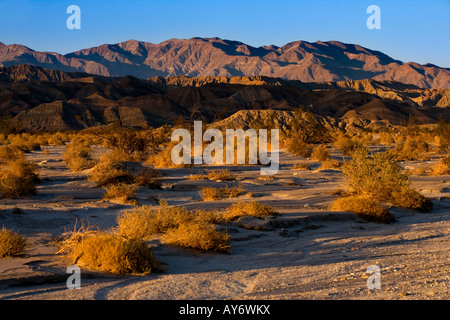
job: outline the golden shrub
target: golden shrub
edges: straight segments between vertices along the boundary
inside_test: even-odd
[[[225,188],[220,188],[220,189],[212,187],[203,187],[200,192],[203,201],[212,201],[219,200],[225,198],[230,198],[237,197],[244,192],[244,188],[240,185],[239,186],[231,187],[226,186]]]
[[[22,158],[9,161],[5,164],[4,169],[0,169],[0,196],[7,198],[17,198],[34,196],[37,193],[36,184],[40,181],[36,164],[30,162]]]
[[[330,156],[330,152],[329,151],[325,145],[322,144],[317,146],[313,149],[313,151],[311,155],[314,160],[321,161],[321,162],[324,161],[328,160]]]
[[[203,187],[200,192],[200,195],[203,201],[213,201],[221,199],[221,197],[219,193],[219,189],[218,188],[210,187]]]
[[[432,201],[428,199],[422,195],[417,191],[408,187],[403,187],[398,190],[394,190],[391,195],[391,201],[394,205],[399,207],[406,208],[415,209],[422,212],[427,212],[431,210],[433,206]]]
[[[156,168],[188,168],[193,166],[190,164],[177,164],[173,163],[172,158],[172,150],[176,143],[172,142],[166,145],[165,145],[163,149],[157,153],[148,157],[146,161],[147,164],[151,164]]]
[[[20,158],[24,158],[23,153],[23,152],[16,148],[9,146],[0,146],[0,164],[5,163],[9,161],[20,159]]]
[[[335,159],[332,159],[330,158],[323,161],[322,161],[320,169],[337,169],[341,168],[342,164],[342,163]]]
[[[283,145],[285,147],[287,151],[297,156],[303,157],[307,158],[311,156],[312,149],[311,145],[303,141],[292,138],[285,138],[285,142],[284,140]]]
[[[208,175],[206,174],[190,174],[189,176],[189,180],[206,180],[208,177]]]
[[[364,195],[357,196],[353,195],[351,196],[343,197],[339,198],[332,203],[330,209],[334,211],[346,211],[354,213],[359,216],[369,221],[385,223],[393,222],[393,218],[387,208],[381,205],[368,196]]]
[[[58,253],[65,255],[72,260],[72,264],[78,264],[89,269],[98,270],[120,275],[127,274],[147,274],[151,272],[160,271],[160,263],[154,255],[150,246],[145,242],[139,239],[126,239],[115,234],[110,234],[98,231],[94,231],[87,229],[80,229],[66,235],[57,244],[59,247]]]
[[[213,170],[209,172],[208,176],[207,176],[209,180],[219,180],[228,181],[235,180],[236,178],[234,174],[228,169],[225,169],[221,170]]]
[[[395,156],[398,161],[411,160],[425,160],[429,158],[429,153],[432,149],[429,143],[422,138],[422,136],[407,136],[405,141],[400,141],[391,152]]]
[[[295,164],[292,168],[292,170],[311,170],[311,168],[307,162],[302,162]]]
[[[77,141],[73,141],[67,145],[65,150],[63,153],[63,158],[66,163],[71,170],[77,172],[89,168],[94,164],[90,158],[90,147],[88,143]]]
[[[149,168],[142,168],[134,177],[134,184],[138,186],[143,186],[152,189],[157,189],[161,187],[161,180],[158,178],[162,175],[159,171]]]
[[[126,183],[121,183],[117,184],[110,184],[104,187],[106,191],[102,199],[109,200],[114,200],[124,204],[135,204],[136,200],[137,186],[125,184]]]
[[[5,229],[4,225],[0,231],[0,258],[8,257],[13,256],[24,254],[24,250],[27,245],[27,240],[21,235],[19,233],[9,229]]]
[[[196,221],[189,221],[180,224],[178,227],[170,229],[162,236],[162,240],[167,244],[181,247],[199,249],[205,251],[213,251],[225,253],[229,252],[231,248],[230,243],[230,236],[217,230],[213,224],[203,223]]]
[[[170,229],[176,227],[182,223],[191,220],[195,218],[194,214],[185,208],[176,206],[172,207],[164,206],[157,208],[153,208],[150,206],[142,206],[124,212],[117,217],[117,231],[119,235],[129,238],[148,239],[155,235],[165,232]]]
[[[239,202],[232,205],[228,208],[222,213],[224,221],[230,221],[243,216],[249,216],[258,217],[273,216],[278,214],[276,210],[273,207],[253,201],[251,202]]]
[[[88,180],[97,181],[97,187],[106,186],[110,184],[128,183],[129,184],[134,183],[135,177],[130,171],[126,170],[126,164],[122,161],[112,158],[109,154],[105,154],[100,158],[99,162],[95,165],[91,171],[88,176]]]
[[[350,155],[357,149],[362,147],[361,143],[344,134],[340,134],[336,139],[334,143],[334,146],[341,151],[346,155]]]
[[[446,156],[440,159],[439,160],[436,164],[433,165],[431,169],[431,173],[434,175],[445,175],[450,174],[450,155],[446,155]]]

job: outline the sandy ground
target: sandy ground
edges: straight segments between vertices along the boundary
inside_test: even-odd
[[[234,199],[211,202],[202,202],[199,195],[200,188],[205,185],[221,186],[242,184],[247,191],[254,194],[253,200],[274,206],[283,215],[269,219],[244,219],[238,222],[220,226],[230,233],[232,241],[232,252],[228,254],[207,253],[164,246],[156,240],[151,243],[157,256],[165,265],[165,272],[143,276],[114,276],[82,269],[81,290],[68,290],[66,284],[68,263],[55,253],[53,238],[66,230],[72,229],[76,221],[82,219],[105,229],[115,226],[117,213],[132,207],[100,200],[104,191],[85,179],[84,173],[72,173],[62,160],[62,147],[48,147],[50,154],[45,156],[41,150],[27,155],[29,159],[38,163],[43,182],[38,186],[38,195],[32,199],[0,200],[0,224],[26,235],[31,244],[22,257],[0,259],[0,299],[259,299],[450,299],[450,257],[450,177],[411,176],[412,186],[433,199],[434,209],[428,214],[396,208],[390,208],[397,221],[389,225],[364,222],[348,212],[328,212],[327,207],[337,196],[329,194],[344,185],[343,174],[338,170],[314,170],[319,164],[312,163],[313,171],[292,170],[291,166],[300,159],[281,153],[281,169],[274,180],[259,180],[259,166],[233,166],[229,167],[237,176],[236,182],[190,181],[186,179],[189,174],[202,172],[209,167],[164,170],[164,190],[140,189],[138,196],[140,204],[158,205],[147,199],[148,195],[167,201],[169,205],[183,205],[189,208],[225,208],[233,202],[252,199],[247,195]],[[367,268],[372,265],[380,267],[381,288],[370,290],[367,286]],[[20,207],[24,212],[20,215],[11,213],[14,207]],[[416,166],[413,161],[406,166]]]

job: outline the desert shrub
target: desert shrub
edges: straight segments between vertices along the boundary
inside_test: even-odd
[[[219,189],[218,188],[210,187],[203,187],[200,192],[200,195],[203,201],[213,201],[221,199],[221,197],[219,193]]]
[[[190,174],[189,176],[189,180],[204,180],[208,179],[208,175],[206,174]]]
[[[159,178],[161,175],[159,171],[149,168],[144,168],[141,170],[135,175],[134,180],[134,184],[138,186],[143,186],[152,189],[159,189],[161,186],[161,181]]]
[[[352,160],[345,162],[342,167],[343,173],[347,178],[349,191],[355,194],[369,196],[376,200],[382,201],[390,198],[392,191],[408,185],[408,176],[402,173],[401,168],[390,153],[377,153],[370,157],[366,149],[357,149],[353,154]]]
[[[163,147],[164,148],[155,154],[151,155],[150,155],[146,161],[147,164],[152,164],[156,168],[185,168],[192,167],[192,165],[190,164],[174,164],[172,160],[172,148],[177,144],[173,142],[172,142],[167,144]]]
[[[1,135],[5,135],[16,134],[23,131],[20,127],[17,122],[13,122],[12,119],[4,118],[5,117],[0,117],[0,133]]]
[[[311,170],[311,168],[307,162],[301,162],[296,164],[291,168],[294,170]]]
[[[344,153],[344,155],[350,155],[356,150],[363,147],[361,143],[349,137],[348,135],[344,134],[340,134],[336,139],[334,143],[334,146],[338,149]]]
[[[117,231],[119,235],[128,239],[149,239],[153,236],[158,235],[162,235],[162,240],[167,244],[204,250],[212,250],[220,252],[228,252],[230,248],[229,243],[229,236],[216,230],[213,223],[220,221],[221,217],[217,213],[205,211],[195,212],[190,211],[182,207],[172,207],[164,206],[155,209],[148,206],[143,206],[120,214],[117,219],[118,224]]]
[[[151,272],[160,271],[160,263],[154,255],[150,246],[145,242],[139,239],[126,239],[115,234],[108,234],[103,232],[86,229],[82,230],[80,229],[63,236],[57,243],[59,247],[58,253],[65,255],[72,260],[72,264],[79,264],[89,269],[98,270],[120,275],[127,274],[147,274]]]
[[[117,217],[118,229],[118,234],[128,238],[138,238],[147,239],[154,235],[163,233],[172,228],[176,228],[182,223],[189,221],[195,218],[194,214],[185,208],[176,206],[172,207],[164,206],[157,208],[153,208],[149,206],[142,206],[124,212]]]
[[[226,181],[235,180],[236,177],[235,176],[231,171],[227,169],[222,169],[224,170],[213,170],[209,172],[208,176],[207,176],[209,180],[221,180]]]
[[[432,170],[430,166],[426,164],[421,164],[415,168],[412,168],[408,170],[409,174],[414,175],[427,175]]]
[[[303,157],[307,158],[311,156],[312,149],[311,145],[303,141],[294,139],[296,138],[286,138],[286,140],[284,143],[284,147],[285,147],[287,151],[297,156]]]
[[[310,110],[305,110],[300,108],[294,111],[294,116],[290,125],[289,130],[286,130],[285,136],[293,138],[288,140],[292,142],[298,142],[302,141],[306,144],[319,143],[324,143],[331,142],[332,138],[329,131],[325,126],[323,121],[315,116]]]
[[[448,153],[450,150],[450,123],[441,118],[442,119],[439,119],[437,128],[435,129],[435,133],[437,136],[439,140],[439,150],[444,153]]]
[[[110,152],[100,157],[99,161],[97,163],[88,174],[88,180],[93,181],[97,181],[97,187],[101,187],[116,184],[133,184],[137,186],[143,186],[148,188],[157,189],[161,187],[160,172],[154,169],[145,167],[143,168],[130,162],[119,160],[118,156],[116,152]]]
[[[177,227],[169,230],[162,236],[162,240],[167,244],[181,247],[199,249],[205,251],[213,251],[225,253],[229,252],[231,248],[230,243],[230,238],[229,234],[225,234],[217,230],[213,224],[203,223],[196,221],[183,222]]]
[[[236,197],[243,193],[244,192],[244,188],[240,185],[239,186],[231,187],[231,188],[227,186],[224,188],[220,188],[220,189],[212,187],[203,187],[200,192],[203,201],[212,201],[219,200],[225,198],[231,198]]]
[[[27,133],[24,133],[20,134],[7,136],[10,143],[10,146],[24,152],[29,152],[40,149],[40,144],[37,140],[36,137],[31,135]]]
[[[234,198],[245,192],[244,187],[241,185],[237,185],[239,186],[231,187],[231,188],[227,186],[224,188],[220,188],[219,193],[220,191],[220,195],[224,198]]]
[[[264,181],[271,181],[275,180],[275,176],[273,175],[261,175],[257,177],[257,180]]]
[[[422,195],[417,191],[407,187],[404,187],[398,190],[393,190],[391,195],[391,199],[392,204],[399,207],[406,208],[415,209],[422,212],[427,212],[431,210],[433,206],[432,201],[428,199]]]
[[[195,211],[195,215],[194,219],[202,223],[221,223],[225,221],[223,217],[223,215],[221,211],[215,210],[199,210]]]
[[[368,198],[376,202],[390,202],[397,206],[425,211],[431,210],[432,204],[430,200],[425,198],[416,191],[410,188],[407,175],[403,174],[400,167],[391,154],[386,152],[374,154],[372,157],[368,156],[367,151],[361,149],[353,153],[353,159],[343,165],[343,171],[349,180],[348,185],[350,193],[363,197]]]
[[[432,169],[431,173],[434,175],[443,175],[450,174],[450,155],[446,155],[446,156],[440,159],[439,160],[437,163],[432,166],[431,171]]]
[[[343,197],[339,198],[332,203],[330,209],[334,211],[346,211],[354,213],[359,216],[369,221],[387,223],[392,222],[393,218],[387,208],[381,205],[375,201],[370,197],[365,195],[361,195],[357,196],[353,195],[351,196]]]
[[[424,140],[419,136],[408,136],[405,141],[400,141],[391,152],[395,156],[397,160],[401,161],[406,160],[424,160],[428,158],[428,154],[431,150],[431,146]]]
[[[19,255],[23,254],[24,250],[27,245],[27,240],[21,235],[19,233],[9,229],[5,229],[4,225],[0,231],[0,258]]]
[[[126,183],[121,183],[117,184],[111,184],[104,187],[106,191],[102,199],[109,200],[114,200],[124,204],[132,203],[136,203],[137,186],[125,184]]]
[[[323,161],[322,160],[321,167],[318,169],[340,169],[342,165],[342,163],[341,162],[335,159],[334,159],[329,158]]]
[[[125,154],[124,160],[127,160],[131,161],[136,160],[138,161],[146,159],[157,147],[162,141],[161,136],[157,135],[153,129],[145,130],[135,130],[126,128],[119,126],[113,126],[107,129],[93,130],[92,133],[103,140],[106,147],[119,151]]]
[[[385,145],[388,146],[392,146],[395,142],[395,141],[391,133],[387,132],[380,132],[379,135],[380,143]]]
[[[70,141],[70,138],[68,134],[61,132],[55,132],[57,133],[49,134],[46,138],[47,142],[49,145],[60,146],[64,146],[66,143]]]
[[[0,164],[10,161],[15,160],[21,158],[23,158],[23,152],[15,148],[8,146],[0,146]]]
[[[132,172],[128,170],[125,162],[116,159],[110,156],[110,154],[104,154],[88,175],[88,179],[92,181],[97,181],[97,187],[108,186],[106,185],[124,183],[130,184],[134,183],[135,178]]]
[[[276,210],[272,207],[253,201],[251,202],[239,202],[232,205],[223,212],[223,219],[226,221],[230,221],[243,216],[263,217],[266,216],[273,216],[278,214]]]
[[[330,158],[330,154],[326,146],[322,144],[315,147],[311,155],[313,159],[314,159],[318,161],[324,161]]]
[[[34,196],[37,193],[36,184],[40,181],[36,164],[30,162],[24,159],[16,159],[18,160],[13,160],[6,163],[3,169],[0,169],[0,196],[7,198],[17,198]]]
[[[77,172],[89,168],[93,163],[90,157],[90,148],[89,144],[84,142],[78,141],[73,141],[67,145],[65,150],[63,153],[63,158],[66,163],[71,170]]]

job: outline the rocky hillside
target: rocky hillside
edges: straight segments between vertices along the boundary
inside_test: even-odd
[[[72,130],[118,122],[125,126],[136,127],[159,126],[165,123],[172,123],[179,117],[186,119],[200,119],[208,122],[219,121],[243,110],[252,110],[247,117],[264,110],[274,110],[278,112],[290,112],[298,108],[308,109],[317,115],[336,125],[345,126],[349,124],[362,127],[371,124],[379,126],[406,124],[412,114],[422,123],[435,123],[440,116],[450,121],[448,105],[449,90],[441,89],[421,89],[412,85],[406,85],[390,81],[377,81],[373,80],[317,83],[306,83],[259,76],[226,78],[222,77],[205,77],[193,78],[181,77],[155,78],[144,80],[129,76],[121,78],[106,78],[81,74],[55,72],[40,67],[35,69],[18,66],[2,68],[3,74],[13,74],[7,82],[0,82],[0,117],[9,118],[17,126],[26,130]],[[25,71],[21,76],[19,70]],[[34,82],[36,76],[40,79]]]
[[[212,38],[194,38],[190,39],[171,39],[158,44],[132,40],[115,44],[106,44],[63,55],[51,52],[39,52],[18,44],[6,45],[0,42],[0,66],[9,66],[23,64],[30,64],[55,70],[75,72],[86,72],[94,75],[121,77],[129,75],[144,79],[159,76],[165,77],[172,76],[207,77],[263,76],[308,82],[340,81],[370,79],[381,81],[389,80],[415,85],[422,88],[450,88],[450,70],[429,64],[423,65],[412,62],[402,62],[394,59],[381,52],[362,47],[354,44],[347,44],[336,41],[318,42],[295,41],[279,47],[273,45],[256,48],[241,42]]]

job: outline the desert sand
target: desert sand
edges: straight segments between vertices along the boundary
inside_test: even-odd
[[[258,166],[228,166],[237,177],[236,181],[187,180],[190,173],[201,173],[210,167],[202,166],[191,169],[164,169],[163,188],[156,190],[141,188],[138,194],[138,203],[159,206],[148,196],[192,209],[225,208],[234,202],[255,200],[275,207],[282,216],[265,219],[248,218],[218,226],[231,234],[232,251],[228,254],[208,253],[162,245],[157,239],[151,241],[155,255],[164,265],[165,272],[146,275],[117,276],[82,269],[81,289],[68,290],[66,286],[68,261],[55,254],[57,249],[52,239],[65,231],[73,229],[76,221],[84,220],[104,230],[116,226],[116,215],[132,206],[101,200],[105,189],[93,187],[95,183],[85,179],[86,172],[73,173],[62,160],[63,147],[48,146],[50,153],[46,156],[41,149],[27,154],[28,159],[37,163],[42,181],[38,187],[38,196],[28,199],[12,200],[2,199],[0,203],[0,224],[19,232],[30,240],[30,245],[23,256],[0,260],[0,299],[127,299],[412,299],[450,299],[450,191],[449,176],[414,176],[410,178],[412,186],[424,195],[433,199],[434,209],[426,213],[392,207],[391,211],[397,221],[390,224],[369,223],[350,213],[329,211],[328,206],[337,196],[330,193],[346,185],[341,170],[320,170],[318,162],[311,161],[312,171],[291,170],[292,165],[300,160],[281,151],[280,170],[273,180],[261,180]],[[203,185],[232,186],[240,184],[254,197],[244,194],[238,198],[209,202],[201,201],[199,190]],[[372,265],[380,266],[381,273],[381,288],[369,290],[367,286],[367,268]],[[23,214],[12,214],[14,207],[22,208]],[[416,162],[405,162],[403,166],[416,166]]]

